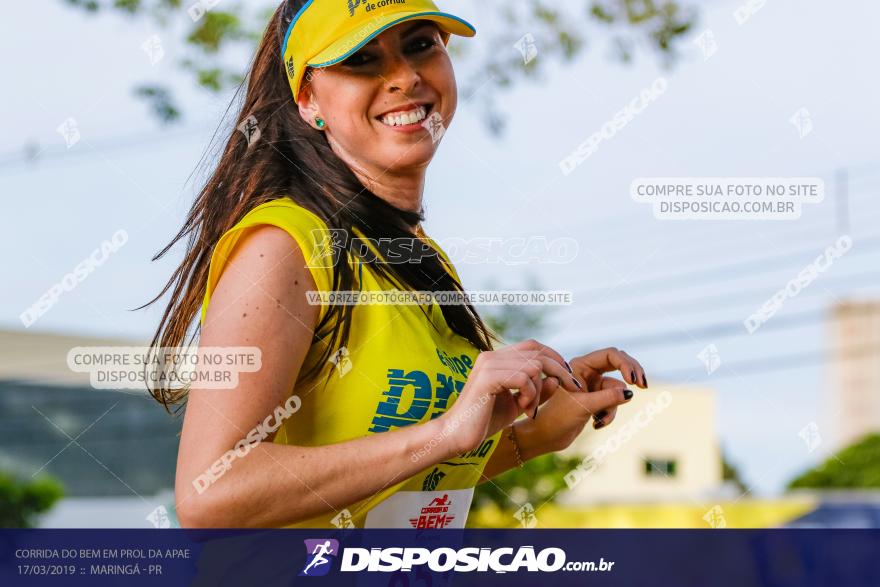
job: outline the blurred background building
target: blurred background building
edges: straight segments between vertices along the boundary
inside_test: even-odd
[[[833,418],[835,447],[839,449],[853,443],[868,434],[880,431],[880,300],[842,301],[832,307],[830,325],[831,368],[829,372],[830,377],[826,387],[826,400]]]
[[[581,435],[564,454],[592,461],[591,472],[558,500],[565,505],[580,506],[604,503],[673,501],[678,502],[718,498],[723,489],[723,468],[718,436],[715,395],[711,388],[700,386],[674,386],[654,384],[647,390],[637,390],[632,400],[618,411],[613,425],[601,430]]]
[[[4,348],[4,361],[0,362],[0,412],[3,424],[0,428],[0,471],[30,480],[46,474],[60,481],[65,495],[40,522],[44,527],[151,527],[148,517],[159,505],[173,512],[173,486],[180,421],[169,415],[146,392],[101,390],[91,387],[88,374],[72,372],[67,366],[67,351],[78,346],[127,346],[136,344],[126,340],[0,330],[0,348]]]

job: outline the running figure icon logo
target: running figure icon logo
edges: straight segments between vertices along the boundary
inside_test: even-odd
[[[333,539],[306,539],[304,541],[308,556],[306,564],[299,576],[323,576],[327,574],[331,567],[332,558],[337,556],[339,549],[339,544],[337,540]]]
[[[449,509],[451,505],[451,500],[447,493],[440,497],[435,497],[428,506],[422,507],[418,518],[410,518],[410,522],[413,527],[421,529],[428,528],[444,528],[451,523],[455,516],[448,514]]]

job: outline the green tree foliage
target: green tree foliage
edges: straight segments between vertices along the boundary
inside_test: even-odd
[[[578,57],[593,39],[602,39],[610,49],[611,56],[622,62],[630,62],[641,48],[659,55],[664,65],[672,65],[677,55],[676,44],[695,26],[696,10],[674,0],[583,0],[560,2],[545,0],[480,0],[481,4],[497,14],[479,33],[483,39],[480,56],[475,54],[474,44],[450,43],[450,51],[462,58],[463,80],[461,94],[467,100],[474,98],[484,114],[482,118],[491,132],[501,134],[505,123],[496,102],[499,92],[525,80],[538,78],[553,62],[569,62]],[[240,83],[246,67],[240,56],[252,53],[276,5],[277,1],[247,2],[200,0],[61,0],[66,4],[90,14],[117,13],[129,18],[147,19],[162,35],[180,36],[188,54],[179,57],[177,66],[189,73],[199,87],[212,92],[224,92]],[[161,84],[146,83],[135,88],[136,95],[149,103],[155,116],[164,124],[181,119],[181,112],[170,91]],[[526,60],[516,47],[527,36],[537,50],[535,58]]]
[[[48,511],[63,495],[63,489],[60,483],[49,477],[40,478],[30,481],[21,480],[4,473],[0,473],[0,527],[7,528],[28,528],[34,526],[39,515]]]
[[[481,312],[488,326],[505,342],[501,345],[538,337],[545,327],[545,323],[551,312],[551,307],[536,305],[528,306],[504,305],[494,307],[491,312]],[[540,284],[536,277],[529,275],[526,280],[526,286],[522,289],[533,290],[542,290]],[[487,289],[492,290],[500,289],[495,282],[488,284]]]
[[[880,434],[871,434],[828,459],[816,467],[805,472],[794,479],[788,485],[789,489],[804,488],[839,489],[857,489],[880,488]]]
[[[565,489],[564,475],[576,467],[582,459],[575,457],[565,457],[555,453],[551,453],[527,461],[523,468],[515,468],[477,486],[471,508],[473,510],[492,504],[503,510],[517,510],[528,501],[535,509],[548,502],[554,502],[558,494]]]
[[[742,493],[746,493],[748,489],[746,484],[743,480],[739,470],[728,458],[726,454],[722,454],[723,480],[733,483]]]

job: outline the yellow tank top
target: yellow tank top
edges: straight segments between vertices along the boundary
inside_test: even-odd
[[[429,421],[449,409],[460,392],[480,350],[449,328],[437,303],[432,304],[428,317],[418,305],[354,305],[350,340],[321,369],[317,377],[305,382],[301,377],[291,391],[302,399],[302,408],[279,428],[273,442],[310,447],[336,443]],[[498,432],[472,451],[426,468],[411,478],[402,479],[373,496],[336,511],[288,527],[349,527],[464,528],[474,489],[502,434]],[[299,245],[319,292],[332,290],[332,266],[314,260],[327,259],[331,249],[326,225],[319,217],[285,197],[255,207],[218,241],[212,257],[201,317],[203,323],[211,294],[237,241],[249,228],[267,224],[283,228]],[[348,256],[356,275],[356,288],[366,291],[384,291],[396,289],[367,265]],[[320,358],[321,345],[312,344],[300,373],[304,373]],[[452,275],[459,277],[444,251],[426,235],[425,239],[438,251]],[[319,320],[329,308],[321,306]],[[325,386],[327,371],[333,372]]]

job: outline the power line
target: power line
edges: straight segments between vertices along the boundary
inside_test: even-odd
[[[51,145],[43,150],[37,142],[26,143],[19,151],[8,152],[0,156],[0,168],[23,164],[37,165],[45,160],[64,159],[75,157],[92,156],[106,150],[121,150],[154,144],[186,136],[212,132],[215,123],[202,123],[191,126],[178,128],[173,130],[159,132],[143,133],[105,139],[88,143],[94,149],[90,150],[75,147],[67,148]]]
[[[845,348],[840,348],[828,351],[817,351],[785,355],[777,355],[760,359],[747,360],[728,364],[722,362],[719,369],[708,375],[705,370],[690,369],[657,373],[652,379],[666,381],[690,381],[704,379],[714,380],[735,377],[743,378],[777,371],[788,370],[807,366],[814,367],[819,365],[838,362],[845,359],[869,355],[880,352],[880,345],[859,345]]]
[[[615,346],[640,349],[653,346],[668,345],[690,342],[694,339],[698,340],[727,338],[749,334],[742,321],[734,321],[717,323],[695,328],[690,328],[685,332],[679,329],[660,332],[614,342]],[[773,331],[793,329],[823,321],[825,317],[825,310],[808,310],[774,318],[761,327],[761,331]]]
[[[683,279],[694,278],[717,277],[713,283],[729,281],[738,277],[742,274],[752,275],[757,272],[767,272],[776,267],[784,267],[793,262],[803,262],[804,257],[815,256],[816,252],[815,248],[809,248],[790,253],[784,253],[779,255],[729,263],[723,265],[684,271],[674,274],[668,274],[627,283],[624,289],[615,290],[614,299],[644,295],[648,289],[654,290],[655,286],[670,283],[678,286]],[[880,248],[880,236],[872,236],[865,239],[860,239],[846,256],[857,255]],[[597,296],[606,293],[611,287],[598,287],[574,292],[578,295]],[[681,287],[672,288],[672,290],[681,289]]]
[[[579,230],[587,235],[604,234],[611,232],[620,232],[620,226],[626,226],[631,222],[645,219],[650,213],[638,211],[609,217],[603,217],[591,222],[590,226]],[[777,221],[769,220],[764,222],[776,225],[785,226],[784,232],[796,234],[808,233],[814,229],[825,227],[829,228],[829,233],[834,233],[834,219],[829,216],[824,216],[814,222],[802,223],[799,219],[796,224],[792,221],[784,220]],[[687,233],[689,238],[705,233],[718,233],[717,223],[730,223],[728,220],[719,219],[711,221],[700,221],[698,228],[692,224]],[[864,199],[873,204],[874,192],[869,188],[853,191],[850,199],[851,203]],[[753,233],[745,231],[740,231],[731,238],[728,236],[725,242],[733,242],[753,238]],[[683,225],[688,224],[688,220],[674,220],[667,223]],[[674,250],[681,248],[683,244],[679,243],[668,248]],[[869,177],[872,188],[878,181]],[[534,236],[533,232],[524,234],[511,236]],[[692,246],[693,243],[684,243],[684,246]],[[865,216],[860,214],[859,219],[863,220]],[[777,228],[776,235],[783,231]],[[575,229],[569,232],[576,233],[579,229]],[[636,246],[631,248],[623,250],[635,250]],[[753,222],[744,220],[734,222]],[[851,183],[853,178],[848,175]]]
[[[642,350],[646,348],[663,345],[671,346],[696,341],[713,340],[750,335],[743,321],[726,321],[695,328],[668,330],[622,340],[615,340],[615,346]],[[762,332],[773,332],[794,329],[816,324],[825,321],[827,317],[825,309],[813,309],[794,313],[789,315],[776,317],[759,327]]]
[[[657,284],[670,284],[663,291],[677,291],[694,285],[703,286],[728,281],[738,276],[743,270],[749,271],[749,275],[770,271],[772,267],[786,265],[802,255],[814,255],[816,250],[811,248],[777,255],[727,264],[721,267],[698,268],[682,271],[673,275],[663,275],[628,284],[625,289],[620,290],[612,297],[606,296],[588,306],[586,313],[575,313],[579,317],[601,314],[602,318],[614,317],[615,313],[631,320],[638,316],[638,312],[634,313],[631,305],[616,310],[605,308],[599,312],[592,309],[597,305],[603,305],[607,302],[614,303],[623,298],[628,298],[641,293],[641,288],[650,289],[652,294],[658,293]],[[836,194],[840,196],[838,200],[846,209],[837,213],[838,228],[844,227],[844,233],[850,229],[848,220],[841,225],[841,215],[848,216],[849,197],[848,186],[852,178],[850,173],[843,169],[838,169],[835,175],[837,181]],[[707,301],[731,301],[737,303],[730,294],[726,293],[712,297],[679,301],[676,305],[692,310],[707,305]],[[880,235],[871,235],[864,237],[856,237],[858,254],[876,249],[880,243]],[[593,295],[602,294],[608,291],[608,287],[585,290],[574,292],[578,295]],[[680,283],[687,278],[699,278],[703,276],[720,276],[713,281],[702,280],[698,283]],[[755,288],[748,292],[737,292],[740,296],[751,294],[758,296],[766,293],[766,288]],[[752,233],[742,231],[742,235],[747,238],[754,238]],[[869,273],[863,276],[869,278],[877,277],[877,273]],[[799,226],[798,230],[803,233],[804,227]],[[643,305],[644,310],[654,310]],[[683,244],[693,246],[691,242]],[[864,220],[865,215],[858,217]],[[692,238],[692,232],[687,235]]]
[[[764,286],[746,290],[729,291],[709,296],[704,295],[666,301],[655,302],[650,305],[635,306],[628,304],[618,308],[593,309],[585,314],[577,314],[577,319],[594,317],[603,319],[618,325],[642,320],[645,314],[661,311],[676,316],[686,315],[697,312],[701,309],[715,310],[756,303],[751,299],[770,295],[773,288]],[[863,281],[876,280],[874,285],[880,286],[880,272],[876,271],[867,272],[833,278],[823,278],[822,284],[826,288],[853,281]],[[798,295],[801,297],[809,297],[824,293],[822,288],[811,288]],[[688,310],[688,312],[667,312],[675,309]],[[569,322],[572,318],[568,316],[564,321]]]
[[[675,252],[693,247],[695,239],[704,233],[713,233],[712,238],[699,241],[704,248],[708,245],[719,245],[714,248],[721,248],[721,244],[728,246],[743,241],[751,241],[755,239],[755,233],[751,231],[740,230],[733,234],[724,234],[722,238],[718,238],[719,229],[716,223],[723,223],[728,221],[719,220],[704,223],[704,229],[698,230],[691,228],[680,232],[687,240],[683,242],[675,241],[663,247],[664,252]],[[816,233],[823,230],[827,231],[827,235],[840,235],[836,228],[834,217],[826,214],[815,221],[805,222],[798,220],[796,224],[789,221],[767,221],[781,224],[774,224],[771,232],[767,233],[774,238],[782,239],[789,243],[796,237],[803,235],[810,236],[809,242],[815,242]],[[869,212],[860,213],[857,218],[862,223],[880,216],[880,209]],[[621,248],[622,252],[633,251],[644,251],[644,245]],[[870,189],[863,192],[852,192],[853,196],[864,193],[874,199],[875,195]],[[859,203],[855,197],[850,197],[849,203]],[[609,229],[620,230],[616,227],[608,226]],[[739,222],[752,222],[750,221],[735,221]]]

